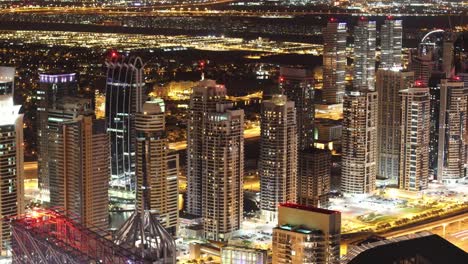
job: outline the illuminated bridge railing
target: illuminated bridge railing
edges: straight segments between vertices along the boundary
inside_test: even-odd
[[[12,221],[12,252],[14,264],[34,264],[41,263],[60,264],[64,263],[71,264],[97,263],[112,264],[144,264],[150,263],[133,254],[128,250],[117,245],[99,233],[90,230],[77,223],[77,222],[54,211],[48,210],[36,210],[30,214],[19,217]]]

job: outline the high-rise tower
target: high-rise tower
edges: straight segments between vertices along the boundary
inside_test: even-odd
[[[244,115],[243,110],[231,110],[233,103],[226,103],[224,104],[218,104],[216,112],[207,113],[208,122],[206,128],[207,136],[203,153],[206,158],[203,164],[205,174],[201,177],[205,177],[203,189],[203,211],[202,215],[204,223],[204,231],[206,239],[225,240],[229,239],[233,231],[239,230],[243,214],[243,187],[244,165],[244,141],[243,137]]]
[[[388,16],[384,23],[381,27],[381,48],[380,67],[381,69],[400,68],[402,65],[402,20],[395,20]]]
[[[11,243],[11,230],[8,218],[24,213],[24,188],[23,159],[24,155],[23,144],[23,115],[19,113],[21,106],[13,104],[13,85],[5,86],[2,87],[11,87],[11,89],[4,89],[4,93],[0,95],[0,188],[0,217],[3,221],[0,221],[0,255],[6,255]],[[14,74],[13,79],[9,79],[10,75],[0,75],[0,81],[3,76],[7,80],[14,81]]]
[[[206,128],[208,121],[206,117],[206,113],[211,112],[215,112],[217,104],[227,102],[226,95],[226,90],[224,86],[216,84],[216,82],[211,80],[202,80],[193,90],[190,101],[188,125],[187,159],[187,211],[192,215],[202,216],[202,189],[204,184],[204,177],[201,177],[204,173],[203,163],[204,159],[202,151],[205,145],[206,136]]]
[[[278,225],[273,230],[273,241],[272,245],[273,257],[273,263],[278,264],[284,264],[289,263],[293,264],[306,263],[329,264],[336,264],[340,263],[340,246],[341,216],[341,212],[293,204],[281,204],[279,207]]]
[[[441,81],[440,92],[439,126],[438,141],[437,179],[444,181],[454,181],[465,176],[465,137],[466,133],[467,103],[467,88],[464,87],[464,82],[457,78],[455,79],[444,79]]]
[[[299,161],[300,172],[298,174],[298,187],[297,185],[298,194],[297,203],[304,205],[324,208],[328,206],[329,195],[331,186],[331,167],[332,163],[331,158],[331,152],[327,149],[322,149],[313,148],[302,151]]]
[[[383,178],[398,179],[400,158],[400,151],[401,111],[401,99],[399,91],[409,88],[413,84],[414,73],[405,71],[401,71],[397,67],[389,69],[378,69],[376,80],[377,78],[376,86],[378,94],[378,127],[378,168],[377,175]]]
[[[429,88],[425,87],[412,87],[400,91],[401,101],[401,139],[399,184],[399,188],[411,191],[419,191],[427,188],[429,175],[429,152],[430,108],[430,99]]]
[[[136,114],[135,120],[136,138],[136,172],[137,186],[143,186],[143,174],[146,174],[147,180],[147,200],[151,209],[157,211],[161,223],[170,233],[175,234],[177,226],[178,216],[178,155],[170,153],[168,147],[168,142],[165,130],[165,107],[163,99],[155,98],[145,103],[142,108],[142,112]],[[137,187],[137,206],[140,211],[143,207],[143,190]]]
[[[348,91],[344,99],[343,114],[344,115],[342,137],[342,168],[341,191],[345,193],[351,193],[358,194],[371,193],[375,188],[377,168],[377,107],[378,99],[377,92],[365,91]]]
[[[286,95],[273,95],[271,100],[266,100],[262,102],[261,121],[260,156],[259,163],[260,187],[260,207],[263,217],[270,222],[276,220],[278,204],[285,202],[296,202],[296,196],[297,158],[297,139],[296,120],[294,102],[288,101]]]
[[[281,67],[280,72],[280,87],[289,100],[294,102],[294,104],[296,111],[296,124],[298,136],[298,149],[302,150],[313,146],[314,116],[315,112],[314,103],[314,83],[313,74],[311,70],[301,68]]]
[[[429,81],[428,86],[430,90],[430,101],[431,123],[430,127],[429,160],[430,178],[433,179],[437,178],[438,156],[439,127],[439,123],[440,107],[441,105],[440,100],[441,82],[446,79],[445,73],[440,72],[438,73],[433,73]]]
[[[76,75],[75,73],[45,73],[43,74],[39,74],[39,87],[36,93],[37,117],[37,141],[38,163],[38,174],[39,186],[41,190],[43,201],[49,201],[49,197],[50,193],[49,188],[49,165],[48,148],[49,136],[47,130],[48,130],[49,110],[56,109],[57,102],[63,98],[69,96],[75,96],[78,89]]]
[[[190,104],[188,128],[188,211],[202,216],[204,223],[204,235],[207,239],[220,240],[226,240],[240,227],[243,211],[243,188],[242,190],[244,171],[244,140],[243,136],[244,116],[243,110],[232,110],[232,103],[226,100],[226,90],[224,86],[218,85],[213,80],[202,80],[199,85],[193,88]]]
[[[91,109],[81,109],[82,104],[89,103],[88,100],[68,97],[58,102],[56,110],[49,111],[48,132],[49,136],[48,149],[50,180],[50,206],[65,210],[65,214],[75,217],[85,226],[91,229],[104,230],[108,229],[108,181],[110,176],[109,161],[109,138],[106,131],[105,120],[96,120]]]
[[[135,123],[136,127],[137,181],[137,204],[134,212],[115,234],[115,243],[126,248],[131,252],[138,255],[150,263],[156,263],[167,264],[176,263],[177,252],[174,237],[167,231],[175,232],[176,226],[172,221],[177,220],[177,215],[172,214],[174,194],[178,194],[176,189],[174,193],[174,180],[177,188],[177,158],[175,166],[168,163],[174,163],[167,154],[167,140],[164,133],[165,125],[164,113],[165,109],[164,102],[159,99],[154,99],[142,105],[142,112],[137,113]]]
[[[326,104],[335,104],[342,103],[345,90],[345,81],[347,61],[346,54],[346,44],[347,30],[346,23],[340,23],[335,19],[331,19],[323,30],[324,51],[323,54],[323,101]]]
[[[357,25],[354,29],[354,60],[353,83],[353,87],[356,89],[367,89],[371,91],[375,91],[375,58],[376,54],[375,50],[376,42],[376,21],[368,21],[365,18],[361,17]]]
[[[135,113],[140,112],[143,104],[146,99],[146,92],[144,88],[144,84],[143,69],[144,65],[142,61],[139,57],[131,57],[129,58],[121,58],[116,61],[107,61],[106,100],[105,114],[107,122],[107,130],[110,136],[111,144],[111,187],[123,189],[129,191],[135,191],[135,138],[134,119]]]

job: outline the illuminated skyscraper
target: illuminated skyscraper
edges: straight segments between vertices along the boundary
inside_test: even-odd
[[[294,102],[294,104],[296,111],[296,124],[298,136],[298,149],[302,150],[313,146],[314,116],[315,112],[314,105],[314,84],[313,73],[311,70],[300,68],[281,67],[280,72],[280,87],[289,100]]]
[[[199,82],[198,86],[194,87],[190,102],[188,123],[187,162],[187,211],[192,215],[202,216],[202,189],[205,184],[203,175],[204,173],[203,161],[204,162],[203,151],[205,144],[206,136],[206,128],[208,121],[206,117],[206,113],[211,112],[215,112],[217,108],[217,104],[221,104],[227,102],[226,95],[226,88],[222,85],[217,85],[215,81],[209,80]]]
[[[395,20],[388,16],[381,28],[381,49],[380,68],[383,69],[398,68],[402,66],[402,20]]]
[[[425,87],[412,87],[400,91],[401,101],[401,139],[399,188],[411,191],[419,191],[427,188],[429,176],[429,146],[430,124],[430,99],[429,88]]]
[[[439,126],[438,141],[438,152],[437,175],[437,180],[448,181],[454,181],[465,176],[465,137],[466,133],[467,103],[467,89],[464,84],[457,76],[456,79],[444,79],[441,81],[440,92]]]
[[[154,99],[145,103],[142,108],[142,112],[136,114],[135,120],[136,136],[136,168],[137,190],[137,198],[138,210],[141,210],[143,206],[143,193],[141,187],[143,184],[143,175],[145,174],[147,178],[148,189],[147,192],[149,205],[151,209],[156,211],[159,216],[159,221],[170,233],[175,234],[176,232],[178,217],[178,155],[169,153],[167,136],[165,130],[165,107],[163,99]]]
[[[135,191],[135,140],[134,117],[135,113],[140,112],[143,104],[146,99],[146,93],[144,87],[143,69],[144,65],[140,57],[121,58],[116,61],[107,61],[106,100],[105,114],[107,122],[107,130],[110,136],[111,144],[111,187],[124,189],[128,191]]]
[[[273,263],[278,264],[284,264],[288,263],[295,264],[309,263],[326,264],[336,264],[340,263],[340,246],[341,216],[340,212],[293,204],[282,204],[279,208],[278,225],[273,230],[273,242],[272,246],[273,256]]]
[[[278,204],[285,202],[296,202],[297,154],[297,139],[296,120],[294,102],[288,101],[286,95],[273,95],[271,100],[266,100],[262,102],[261,121],[260,154],[259,163],[260,187],[260,207],[263,217],[268,221],[276,221]]]
[[[413,81],[414,73],[399,70],[399,68],[394,68],[390,69],[378,69],[376,80],[377,78],[376,86],[379,97],[378,98],[378,137],[378,168],[377,175],[384,178],[398,179],[400,158],[400,144],[401,140],[400,136],[401,126],[401,99],[399,91],[409,88]]]
[[[109,161],[110,154],[109,137],[106,132],[105,119],[96,120],[91,109],[81,108],[90,101],[84,99],[72,98],[68,97],[57,103],[57,109],[49,111],[48,132],[49,136],[48,149],[50,180],[50,205],[59,209],[64,209],[65,213],[77,218],[83,225],[92,229],[104,230],[108,229],[108,180],[110,176]]]
[[[24,177],[23,170],[24,166],[23,161],[24,154],[23,143],[23,115],[19,113],[21,105],[14,105],[12,96],[13,91],[13,86],[2,86],[12,88],[11,90],[4,89],[4,93],[0,95],[0,188],[0,217],[3,221],[0,221],[0,255],[6,255],[11,243],[11,230],[8,218],[24,213]],[[2,75],[3,78],[11,77],[11,75]]]
[[[429,152],[430,150],[429,160],[430,176],[431,180],[437,178],[438,156],[439,127],[440,99],[440,89],[442,80],[446,79],[445,73],[440,72],[438,73],[433,73],[429,80],[430,98],[431,98],[430,105],[431,116],[430,137]]]
[[[310,148],[302,152],[299,161],[300,172],[298,174],[298,195],[297,202],[303,205],[326,208],[328,204],[331,183],[331,167],[332,163],[331,158],[331,152],[327,149],[323,149]]]
[[[77,82],[75,73],[47,73],[43,74],[39,74],[39,87],[36,92],[37,118],[37,141],[38,163],[38,174],[39,186],[41,190],[43,201],[49,201],[49,165],[48,148],[49,136],[47,132],[49,116],[48,115],[49,110],[55,109],[58,101],[67,96],[75,96],[77,92]]]
[[[233,110],[231,102],[226,101],[226,90],[224,86],[218,85],[213,80],[204,80],[197,86],[193,88],[190,104],[188,128],[188,146],[187,150],[188,160],[188,211],[196,214],[200,211],[204,224],[204,238],[224,241],[230,238],[233,232],[239,229],[243,215],[243,192],[244,160],[244,114],[243,110]]]
[[[377,169],[377,110],[378,99],[377,92],[363,91],[348,91],[344,99],[343,114],[344,118],[343,122],[342,141],[342,168],[341,191],[345,193],[361,194],[370,193],[375,190],[375,185]]]
[[[346,23],[340,23],[335,19],[331,19],[323,31],[324,50],[323,55],[323,91],[322,95],[324,103],[329,104],[335,104],[342,103],[345,90],[345,81],[347,61],[346,54],[346,44],[347,30]]]
[[[376,54],[375,50],[376,42],[376,21],[369,21],[362,17],[358,22],[357,26],[354,29],[354,61],[353,84],[354,89],[367,89],[371,91],[375,91],[375,58]]]
[[[450,78],[453,76],[454,70],[454,39],[453,41],[454,36],[451,34],[447,34],[444,39],[442,47],[442,56],[441,71],[445,73],[446,77]]]

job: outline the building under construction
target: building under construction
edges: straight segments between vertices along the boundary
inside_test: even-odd
[[[102,233],[92,231],[84,227],[76,221],[55,211],[49,210],[36,210],[29,214],[18,218],[11,223],[12,229],[12,245],[13,263],[30,264],[44,263],[55,264],[70,263],[68,264],[96,263],[119,264],[148,264],[153,262],[147,260],[116,244]]]

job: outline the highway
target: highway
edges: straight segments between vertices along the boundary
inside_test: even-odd
[[[10,8],[8,13],[29,14],[60,14],[103,15],[111,17],[116,16],[120,17],[125,16],[187,16],[194,17],[198,16],[245,17],[280,18],[288,18],[297,16],[314,15],[341,15],[364,16],[369,16],[384,15],[381,13],[342,11],[316,10],[215,10],[205,7],[215,4],[232,2],[232,0],[220,0],[206,3],[176,5],[152,7],[36,7],[32,8],[28,7]],[[442,15],[446,16],[451,14],[445,14],[404,13],[399,14],[390,14],[398,17],[407,16],[433,16]],[[458,16],[459,14],[453,14]]]
[[[391,238],[419,232],[424,231],[429,231],[435,234],[439,235],[443,237],[455,245],[468,252],[468,212],[458,215],[424,224],[420,224],[404,229],[396,231],[391,231],[386,233],[380,234],[387,238]]]
[[[391,238],[419,232],[424,231],[430,231],[438,227],[448,226],[448,225],[456,223],[460,223],[460,224],[465,222],[468,221],[468,212],[465,212],[465,213],[447,218],[430,222],[425,224],[419,224],[415,226],[400,230],[387,232],[387,233],[380,234],[387,238]]]

